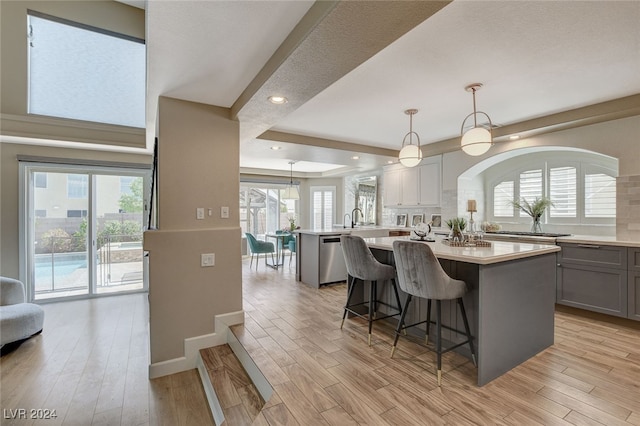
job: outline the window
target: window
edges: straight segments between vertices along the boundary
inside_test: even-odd
[[[34,211],[35,217],[40,218],[46,218],[46,210],[44,209],[35,209]]]
[[[34,173],[34,177],[35,185],[36,188],[47,188],[47,174],[45,173]]]
[[[68,198],[73,199],[83,199],[87,198],[88,194],[88,175],[69,174],[67,177],[67,194]]]
[[[240,224],[243,233],[248,232],[258,235],[275,232],[277,230],[288,229],[290,226],[290,218],[295,219],[295,223],[299,224],[297,213],[298,200],[286,200],[281,198],[283,185],[270,182],[243,182],[240,186],[240,208],[239,212]]]
[[[549,176],[549,196],[553,204],[550,208],[550,217],[577,217],[577,190],[576,167],[556,167],[550,169]]]
[[[87,217],[87,210],[67,210],[67,218],[83,217]]]
[[[540,197],[548,197],[553,204],[545,212],[543,222],[549,224],[577,225],[582,224],[613,224],[616,216],[616,179],[617,161],[608,157],[588,153],[563,152],[550,158],[548,153],[529,154],[507,160],[487,170],[485,191],[488,195],[490,210],[486,213],[489,220],[524,224],[530,222],[530,218],[525,212],[515,209],[511,203],[515,199],[531,202]]]
[[[542,172],[541,168],[536,170],[532,170],[521,172],[519,178],[519,200],[523,199],[530,203],[534,202],[536,198],[541,198],[543,193],[542,188]],[[524,212],[519,209],[519,217],[530,217]]]
[[[590,218],[600,217],[605,218],[616,218],[616,182],[614,177],[601,173],[594,173],[592,174],[585,174],[585,198],[584,202],[585,208],[585,217]]]
[[[34,114],[144,128],[145,124],[146,55],[144,41],[29,10],[28,23],[29,46],[28,113]]]
[[[504,181],[494,187],[494,203],[493,208],[495,217],[514,217],[514,208],[511,203],[514,199],[514,181]]]
[[[335,197],[336,187],[311,187],[311,199],[312,203],[311,210],[312,214],[311,221],[311,227],[314,229],[322,229],[327,227],[331,227],[334,222],[335,212]]]
[[[120,179],[120,194],[132,194],[131,184],[136,180],[136,177],[130,176],[121,176]]]

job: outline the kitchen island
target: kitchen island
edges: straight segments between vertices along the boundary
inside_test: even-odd
[[[466,281],[469,291],[464,300],[471,329],[477,349],[478,376],[477,383],[482,386],[554,344],[554,311],[556,287],[556,253],[561,249],[554,245],[491,241],[491,247],[452,247],[445,244],[440,239],[435,242],[416,242],[416,244],[429,244],[445,270],[451,277]],[[375,257],[381,262],[393,264],[392,243],[399,238],[388,237],[365,239]],[[443,302],[443,322],[459,330],[463,328],[457,304]],[[426,300],[415,301],[406,319],[407,324],[415,322],[426,317]],[[443,338],[454,343],[464,340],[465,336],[454,332],[443,332]],[[386,302],[392,301],[390,292],[379,297]],[[470,357],[467,348],[461,347],[456,351]]]

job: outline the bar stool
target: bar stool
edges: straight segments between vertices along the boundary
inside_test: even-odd
[[[343,235],[340,238],[348,274],[350,278],[348,295],[344,310],[341,326],[341,330],[348,312],[359,317],[367,319],[368,323],[368,345],[371,346],[372,323],[375,321],[399,315],[401,304],[395,278],[395,268],[390,265],[383,264],[376,260],[363,239],[359,236]],[[396,298],[397,306],[395,307],[378,300],[377,281],[385,282],[390,281]],[[356,284],[356,280],[360,280],[363,284],[370,281],[370,293],[368,301],[352,304],[351,301]],[[383,316],[375,316],[380,304],[388,306],[398,312]],[[355,306],[368,305],[368,314],[363,314],[353,309]]]
[[[400,319],[395,332],[395,337],[391,355],[393,357],[401,331],[407,328],[426,323],[426,338],[428,342],[430,325],[434,323],[431,319],[431,301],[436,300],[436,330],[437,376],[438,386],[441,386],[441,358],[442,354],[468,343],[471,351],[473,362],[477,367],[473,342],[462,297],[467,293],[466,282],[452,278],[445,272],[430,247],[425,243],[406,241],[394,241],[393,249],[399,283],[401,289],[408,294]],[[446,349],[442,349],[442,341],[441,328],[445,328],[459,333],[463,332],[442,324],[441,317],[441,300],[456,300],[461,312],[467,339]],[[408,325],[403,323],[413,296],[427,299],[427,320]]]

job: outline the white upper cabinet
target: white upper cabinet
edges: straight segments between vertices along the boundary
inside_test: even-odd
[[[442,186],[441,177],[441,156],[436,156],[423,159],[419,166],[412,168],[407,168],[401,165],[396,165],[385,167],[383,178],[383,202],[385,207],[413,207],[417,206],[432,207],[438,207],[441,203],[441,190]]]
[[[412,168],[404,168],[401,173],[402,205],[418,205],[420,193],[418,183],[420,179],[420,165]]]
[[[424,206],[437,207],[441,206],[441,194],[442,188],[441,175],[441,158],[439,155],[434,162],[426,162],[432,158],[423,160],[420,166],[420,179],[419,184],[420,188],[419,193],[419,205]]]
[[[396,206],[402,204],[402,187],[401,176],[403,170],[395,168],[393,169],[385,169],[383,177],[383,202],[385,206]]]

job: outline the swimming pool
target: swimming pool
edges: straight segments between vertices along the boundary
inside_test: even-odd
[[[87,269],[87,263],[86,259],[70,260],[61,260],[55,259],[52,270],[52,260],[49,256],[49,259],[36,260],[35,269],[35,276],[36,280],[51,277],[52,271],[58,277],[68,276],[78,269]]]

